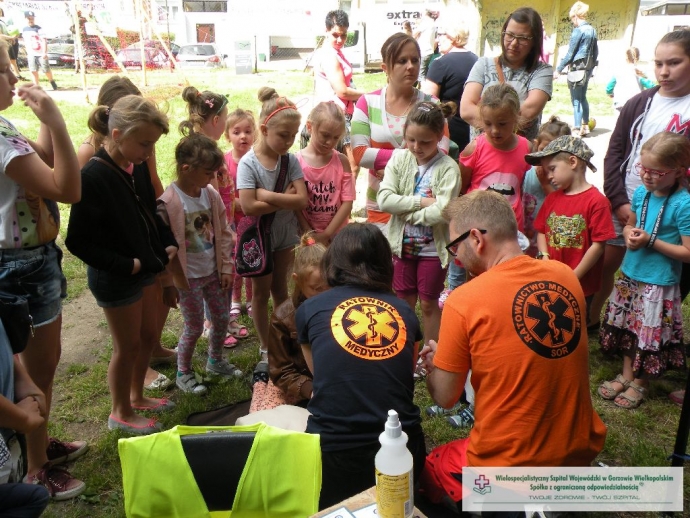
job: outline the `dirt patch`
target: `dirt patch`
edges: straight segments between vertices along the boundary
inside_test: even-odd
[[[62,352],[57,371],[57,376],[62,376],[70,365],[75,364],[93,365],[97,362],[105,346],[110,338],[103,311],[96,303],[90,291],[86,290],[75,299],[64,305],[63,310],[62,335]]]

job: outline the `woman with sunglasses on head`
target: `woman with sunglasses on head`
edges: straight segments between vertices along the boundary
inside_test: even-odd
[[[461,98],[464,90],[465,83],[472,68],[478,59],[476,55],[465,48],[469,35],[469,31],[466,25],[460,21],[453,21],[444,15],[441,22],[441,28],[437,34],[438,47],[442,56],[432,62],[421,89],[427,94],[438,97],[442,102],[451,101],[455,103]],[[455,112],[448,120],[450,138],[462,151],[470,141],[470,131],[469,124],[460,117],[459,106]]]
[[[526,138],[533,140],[537,135],[543,108],[550,99],[552,94],[553,70],[551,66],[541,61],[543,38],[542,19],[533,8],[523,7],[513,11],[504,24],[501,33],[501,55],[495,58],[481,57],[474,65],[467,80],[460,104],[460,116],[473,127],[471,138],[475,137],[481,125],[479,110],[479,104],[484,88],[496,83],[508,83],[517,91],[521,104],[520,112],[521,118],[527,121],[522,130]]]
[[[590,6],[578,0],[572,7],[570,11],[570,18],[574,26],[569,44],[568,51],[559,64],[553,78],[564,72],[564,68],[568,65],[570,71],[585,71],[581,80],[574,82],[568,81],[568,85],[574,110],[574,120],[573,135],[583,137],[589,135],[589,106],[586,95],[589,80],[597,61],[598,53],[597,37],[595,29],[586,20]]]
[[[355,161],[350,143],[350,129],[355,103],[364,92],[355,89],[352,83],[353,68],[342,51],[346,43],[349,25],[348,14],[341,10],[335,10],[328,13],[325,20],[326,31],[323,45],[316,55],[314,66],[314,103],[333,101],[344,111],[346,122],[346,132],[338,145],[337,150],[347,155],[353,173],[356,177],[359,171],[359,167]],[[305,148],[310,138],[305,126],[301,136],[301,149]]]

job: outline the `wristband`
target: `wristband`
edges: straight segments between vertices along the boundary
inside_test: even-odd
[[[537,253],[536,258],[537,259],[542,259],[545,257],[550,259],[550,255],[546,252],[541,252],[541,251]]]
[[[646,248],[653,248],[654,244],[656,240],[657,236],[654,232],[650,237],[649,241],[646,246]]]

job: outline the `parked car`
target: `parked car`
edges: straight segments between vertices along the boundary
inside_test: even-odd
[[[122,62],[126,69],[136,69],[140,70],[142,67],[142,54],[140,48],[126,48],[117,52],[117,58]],[[144,50],[145,55],[144,57],[147,69],[158,69],[170,67],[170,61],[164,53],[156,49],[145,47]]]
[[[214,44],[201,43],[196,44],[182,45],[176,57],[179,67],[224,67],[227,55],[221,54]]]
[[[149,39],[144,41],[145,48],[152,48],[157,50],[166,55],[164,48],[159,40],[153,40]],[[170,51],[173,57],[176,57],[179,51],[180,46],[170,41],[169,45]],[[124,48],[127,49],[139,49],[141,43],[140,41],[131,44]]]
[[[92,67],[110,69],[116,67],[116,64],[112,56],[97,36],[87,36],[86,40],[83,43],[87,63],[87,67],[94,66]]]
[[[48,62],[51,67],[74,67],[75,61],[74,45],[65,43],[50,43],[47,47]]]

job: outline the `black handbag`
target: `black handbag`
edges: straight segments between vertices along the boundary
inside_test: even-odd
[[[30,334],[33,336],[33,320],[29,310],[29,305],[27,299],[6,293],[0,293],[0,318],[11,347],[13,354],[21,353],[26,348]]]
[[[245,216],[238,222],[236,245],[234,253],[236,274],[242,277],[260,277],[272,273],[273,267],[273,257],[271,243],[271,225],[275,216],[275,212],[260,216]],[[288,155],[282,155],[281,160],[280,171],[275,186],[274,192],[282,192],[284,186],[287,173],[289,159]]]

